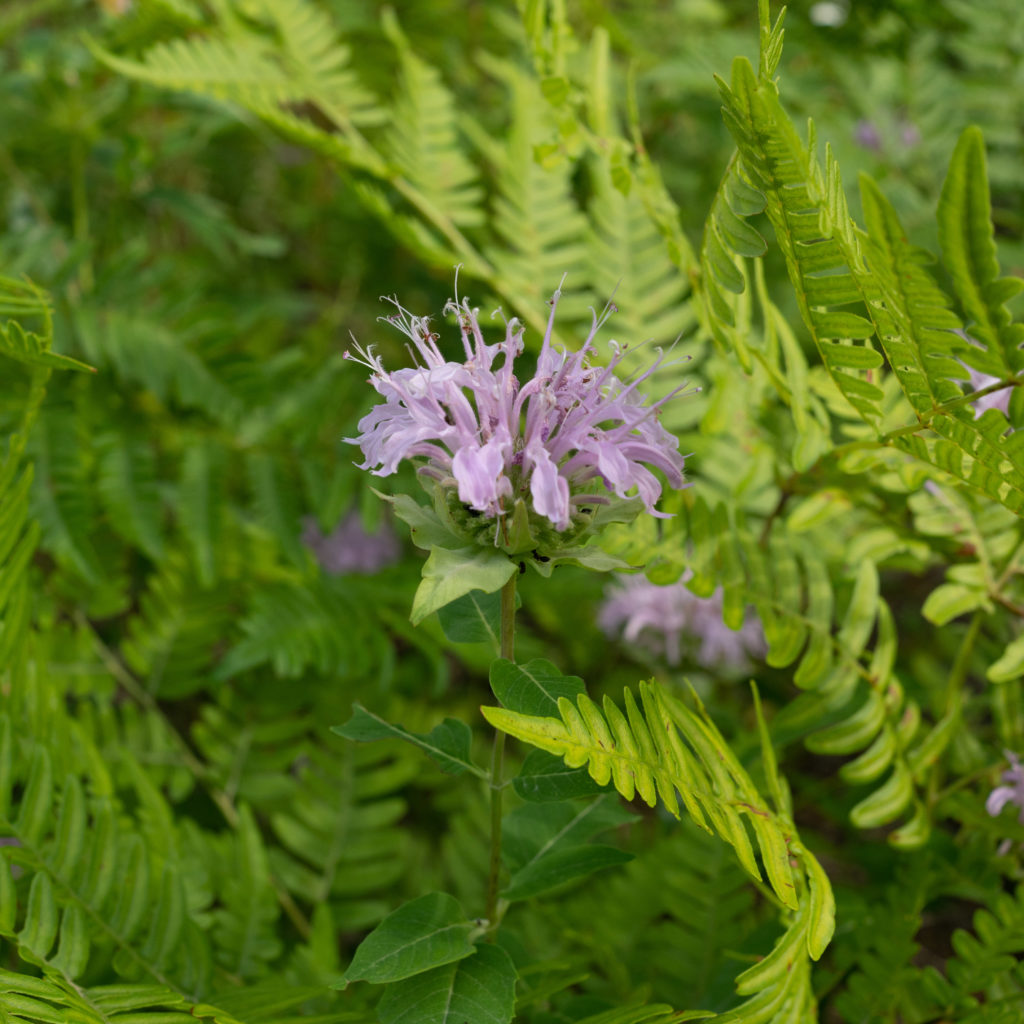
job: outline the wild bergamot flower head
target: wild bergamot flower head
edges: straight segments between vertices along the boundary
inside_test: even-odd
[[[523,353],[524,326],[514,318],[506,322],[503,340],[488,344],[479,324],[479,311],[466,300],[451,299],[444,308],[457,319],[464,353],[461,363],[444,358],[429,318],[413,316],[393,299],[397,312],[384,318],[410,338],[416,366],[388,371],[371,347],[354,346],[355,358],[372,370],[370,382],[384,400],[359,421],[360,436],[346,440],[359,445],[365,458],[362,467],[382,477],[394,473],[404,459],[422,460],[418,470],[445,492],[448,510],[465,529],[480,539],[479,520],[486,520],[492,543],[510,552],[524,549],[514,526],[528,520],[526,546],[535,546],[538,536],[565,545],[566,538],[552,540],[552,532],[577,537],[586,529],[595,508],[614,499],[633,499],[654,516],[663,485],[652,470],[660,470],[673,488],[683,487],[684,457],[679,453],[677,439],[658,422],[659,408],[682,388],[648,404],[639,389],[665,357],[625,381],[617,373],[625,351],[613,341],[608,366],[594,365],[595,337],[615,307],[594,314],[589,335],[579,352],[559,351],[551,341],[560,292],[556,290],[534,375],[520,380],[515,360]]]

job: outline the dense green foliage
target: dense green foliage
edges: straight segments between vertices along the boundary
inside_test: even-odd
[[[1012,307],[1024,276],[1024,14],[1017,0],[855,3],[839,27],[817,26],[803,7],[784,16],[750,0],[379,4],[367,0],[15,0],[0,10],[0,368],[0,1021],[136,1024],[340,1022],[659,1024],[671,1020],[1015,1024],[1024,998],[1024,823],[984,808],[1011,751],[1024,755],[1024,430],[1024,330]],[[619,311],[607,329],[625,343],[672,343],[690,362],[667,361],[645,389],[701,388],[667,405],[661,422],[679,435],[691,487],[662,498],[673,518],[609,526],[602,551],[704,598],[721,589],[723,622],[738,630],[753,605],[768,647],[749,674],[687,659],[678,667],[597,627],[603,577],[571,565],[521,577],[515,664],[499,655],[498,597],[478,591],[409,623],[425,557],[372,487],[418,494],[411,470],[383,482],[355,468],[350,438],[375,395],[343,353],[350,332],[398,367],[408,356],[377,318],[381,293],[439,317],[457,264],[460,292],[526,323],[527,356],[539,348],[551,294],[565,276],[558,341],[574,347],[613,291]],[[350,517],[403,538],[391,563],[373,573],[331,571],[312,539]],[[487,920],[492,726],[509,734],[498,920]]]

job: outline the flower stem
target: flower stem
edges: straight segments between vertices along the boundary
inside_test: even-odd
[[[489,925],[489,934],[492,938],[498,922],[498,894],[501,864],[503,765],[505,734],[499,730],[495,736],[492,754],[490,790],[491,802],[491,844],[486,911],[485,915]],[[500,656],[510,661],[514,660],[515,607],[517,574],[513,574],[501,590],[500,623]]]

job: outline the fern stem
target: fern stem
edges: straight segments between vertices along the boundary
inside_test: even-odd
[[[490,774],[491,824],[490,858],[485,916],[489,926],[489,935],[492,939],[499,920],[498,895],[501,865],[503,768],[505,733],[498,729],[495,734]],[[500,626],[500,656],[514,662],[515,609],[517,574],[513,575],[501,589]]]
[[[962,712],[963,702],[963,691],[970,659],[985,613],[982,609],[978,609],[972,617],[948,677],[944,698],[943,719],[958,719]],[[941,759],[934,764],[929,780],[928,794],[930,807],[935,805],[937,792],[942,783],[942,763]]]

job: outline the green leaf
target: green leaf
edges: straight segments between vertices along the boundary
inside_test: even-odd
[[[474,590],[452,602],[439,610],[439,621],[446,637],[454,643],[491,643],[497,650],[500,646],[500,619],[501,597],[500,592],[486,593]]]
[[[519,568],[500,550],[482,547],[465,547],[454,549],[434,547],[423,568],[421,583],[414,598],[411,616],[412,623],[416,625],[431,613],[475,589],[490,593],[500,589]]]
[[[944,583],[931,592],[925,601],[921,611],[924,617],[937,626],[942,626],[961,615],[974,610],[986,602],[986,597],[984,591],[957,583]]]
[[[27,365],[52,369],[68,369],[95,372],[94,368],[73,358],[52,352],[49,347],[51,339],[41,337],[33,333],[24,331],[16,321],[9,321],[0,327],[0,353]]]
[[[475,956],[416,976],[389,986],[377,1008],[378,1017],[382,1024],[508,1024],[514,1013],[517,972],[508,954],[498,946],[486,944],[479,946]]]
[[[500,658],[491,663],[490,682],[492,691],[505,708],[523,714],[540,717],[553,717],[558,715],[558,701],[560,697],[574,698],[585,691],[584,681],[580,677],[563,675],[555,665],[544,659],[535,659],[521,665]]]
[[[633,859],[633,855],[614,847],[600,844],[589,844],[556,850],[528,864],[521,870],[513,874],[508,885],[501,894],[506,900],[515,901],[531,898],[575,879],[581,878],[608,867],[625,863]]]
[[[488,779],[488,774],[471,762],[470,754],[472,734],[468,725],[456,719],[446,718],[426,735],[413,733],[398,725],[393,724],[367,710],[359,704],[354,704],[352,717],[345,725],[331,727],[331,731],[345,738],[360,742],[369,742],[397,737],[422,749],[446,772],[455,775],[467,770],[481,778]]]
[[[1009,682],[1024,676],[1024,633],[1009,643],[1001,657],[988,668],[987,677],[992,683],[1002,683]]]
[[[38,957],[45,958],[48,954],[57,934],[58,926],[58,914],[49,876],[44,873],[34,875],[29,892],[24,926],[18,937],[19,943]]]
[[[513,781],[513,786],[519,796],[528,801],[539,803],[561,801],[583,796],[592,796],[604,791],[590,776],[586,768],[568,768],[562,758],[539,749],[533,749],[526,757],[519,775]]]
[[[374,489],[373,493],[391,505],[396,516],[410,527],[410,539],[418,547],[427,551],[438,547],[447,548],[456,548],[462,545],[463,541],[447,527],[433,509],[419,504],[409,496],[404,494],[388,495]]]
[[[478,951],[468,939],[475,926],[468,921],[459,903],[447,893],[434,892],[410,901],[387,916],[360,944],[346,973],[333,987],[344,989],[350,982],[362,980],[377,984],[395,982],[468,957]]]

